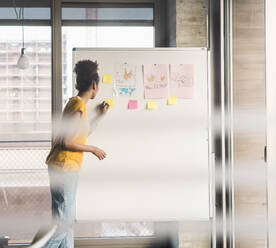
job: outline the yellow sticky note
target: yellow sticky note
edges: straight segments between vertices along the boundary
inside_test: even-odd
[[[103,83],[112,83],[112,74],[104,74],[103,77]]]
[[[109,107],[113,108],[115,104],[114,101],[114,99],[112,98],[106,98],[105,101],[109,106]]]
[[[168,97],[168,99],[167,104],[170,105],[176,105],[177,103],[177,97],[175,96],[172,96]]]
[[[151,101],[147,101],[147,109],[152,110],[157,109],[157,104],[155,100],[149,100]]]

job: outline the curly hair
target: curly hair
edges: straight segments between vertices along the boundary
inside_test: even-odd
[[[83,61],[79,61],[75,66],[74,71],[76,74],[76,89],[81,92],[87,91],[91,86],[91,85],[95,83],[98,85],[99,82],[98,65],[97,61],[94,62],[90,60],[81,60]]]

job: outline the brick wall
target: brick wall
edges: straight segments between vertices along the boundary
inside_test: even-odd
[[[206,47],[207,41],[207,10],[208,4],[206,0],[176,0],[176,47]],[[196,222],[179,222],[179,248],[205,248],[209,247],[210,241],[210,235],[209,222]]]
[[[264,147],[266,143],[265,116],[266,97],[265,90],[265,0],[233,0],[233,61],[234,119],[236,115],[243,121],[243,125],[251,128],[245,131],[241,131],[237,125],[234,129],[234,159],[236,172],[247,171],[248,173],[245,179],[245,183],[241,184],[238,180],[235,186],[235,212],[237,233],[236,248],[262,248],[267,247],[266,226],[267,203],[266,186],[266,165],[264,162]],[[246,112],[254,115],[249,118],[243,117]],[[252,124],[257,126],[252,128]]]
[[[208,4],[206,0],[176,0],[176,43],[177,47],[205,47],[207,42],[207,30],[206,26],[207,16],[207,10]]]

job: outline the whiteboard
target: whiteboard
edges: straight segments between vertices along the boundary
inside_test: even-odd
[[[209,116],[208,85],[208,51],[204,49],[178,49],[174,48],[146,49],[106,49],[74,48],[73,53],[73,65],[80,60],[86,59],[97,60],[100,68],[99,73],[101,78],[104,73],[115,73],[115,64],[128,63],[137,65],[137,90],[136,97],[132,98],[118,96],[114,97],[115,105],[100,122],[97,128],[87,140],[87,144],[95,145],[107,152],[107,157],[104,161],[100,161],[91,154],[85,154],[79,180],[77,195],[76,217],[78,221],[165,221],[188,220],[208,220],[210,216],[209,211],[209,129],[208,120]],[[178,99],[177,105],[167,106],[167,99],[161,99],[157,100],[158,109],[154,110],[147,110],[143,84],[142,64],[193,64],[195,73],[194,97],[190,99]],[[88,103],[87,110],[90,119],[95,113],[95,106],[112,94],[111,85],[100,83],[100,89],[96,98]],[[129,99],[138,99],[138,110],[127,110]]]

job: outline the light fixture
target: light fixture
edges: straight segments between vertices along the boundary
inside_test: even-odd
[[[26,57],[25,52],[26,48],[22,47],[24,48],[21,48],[21,54],[18,60],[17,64],[18,68],[23,70],[28,68],[29,66],[29,60],[27,56]]]
[[[27,49],[23,46],[25,45],[24,42],[24,8],[25,7],[20,7],[19,12],[18,14],[17,11],[15,4],[15,1],[13,0],[14,8],[16,16],[18,21],[21,21],[22,27],[22,44],[21,53],[17,63],[18,68],[24,70],[28,68],[29,66],[29,61],[28,56],[25,55],[25,50]],[[24,6],[24,0],[23,2],[23,6]]]

